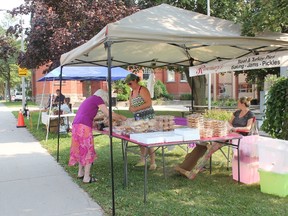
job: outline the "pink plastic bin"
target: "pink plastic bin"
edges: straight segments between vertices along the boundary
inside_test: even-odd
[[[255,159],[249,161],[254,161],[252,162],[247,163],[245,162],[241,162],[240,160],[240,182],[244,183],[245,184],[252,184],[257,183],[261,180],[260,179],[258,171],[259,165],[259,161],[255,161]],[[233,179],[237,181],[238,181],[238,162],[236,157],[234,157],[232,161],[232,169]]]

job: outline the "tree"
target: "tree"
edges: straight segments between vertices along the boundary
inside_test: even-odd
[[[270,134],[271,136],[276,138],[288,140],[288,129],[287,131],[288,123],[288,78],[280,77],[275,82],[271,87],[268,92],[268,94],[266,98],[266,103],[265,118],[263,122],[263,124],[261,128],[266,132]]]
[[[273,74],[279,76],[280,72],[279,67],[275,68],[267,68],[251,70],[243,71],[239,71],[235,72],[236,77],[237,76],[240,74],[246,74],[246,82],[249,83],[253,84],[257,84],[257,98],[260,98],[260,91],[263,91],[264,87],[264,83],[265,77],[269,74]]]
[[[260,35],[264,32],[271,32],[288,33],[288,16],[287,18],[288,5],[286,0],[272,0],[268,1],[252,0],[248,0],[244,5],[243,2],[242,13],[238,17],[238,22],[242,23],[242,34],[248,36],[254,36],[260,34]],[[257,94],[260,99],[259,90],[263,90],[264,82],[264,78],[269,74],[279,74],[279,68],[266,68],[268,69],[252,70],[235,73],[237,74],[242,73],[247,74],[247,82],[250,82],[254,84],[257,84],[258,88]]]
[[[18,67],[15,63],[19,52],[19,48],[17,48],[17,44],[15,40],[11,37],[9,37],[5,35],[0,35],[0,75],[2,82],[6,81],[7,85],[7,89],[8,93],[9,101],[11,101],[11,96],[10,92],[11,86],[15,86],[16,82],[20,82],[20,78],[16,75]]]
[[[288,16],[287,18],[288,5],[286,0],[271,0],[267,1],[255,0],[248,0],[246,4],[245,8],[243,8],[243,13],[239,18],[242,24],[242,35],[254,36],[260,33],[269,31],[270,32],[275,32],[288,33]]]
[[[126,4],[121,1],[110,0],[112,1],[100,0],[96,1],[88,0],[64,0],[60,1],[56,0],[40,0],[36,1],[32,0],[26,0],[24,5],[14,9],[12,12],[13,15],[31,13],[31,29],[26,29],[25,32],[27,35],[26,41],[27,45],[27,51],[20,56],[19,63],[23,66],[32,69],[47,64],[51,64],[50,69],[54,68],[59,65],[60,56],[64,53],[69,51],[81,45],[98,33],[106,24],[116,21],[134,12],[138,9],[132,5],[131,1],[126,0]],[[16,35],[25,30],[18,25],[17,25],[10,28],[8,32]]]

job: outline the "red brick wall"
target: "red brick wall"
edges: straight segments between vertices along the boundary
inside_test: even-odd
[[[164,83],[165,86],[166,84],[166,88],[168,92],[168,93],[174,96],[174,99],[179,99],[181,94],[184,94],[191,93],[191,89],[188,83],[189,82],[181,82],[181,74],[176,72],[175,75],[175,81],[171,82],[167,82],[167,73],[166,69],[157,69],[153,72],[155,72],[155,77],[156,81],[159,80]]]

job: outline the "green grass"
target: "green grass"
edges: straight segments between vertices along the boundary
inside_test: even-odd
[[[213,156],[213,170],[211,176],[208,171],[201,173],[192,181],[176,174],[173,170],[174,166],[182,161],[185,155],[184,151],[178,147],[172,151],[167,151],[165,156],[167,171],[167,178],[164,178],[161,166],[161,155],[158,151],[156,155],[158,167],[156,171],[148,171],[148,199],[146,204],[143,203],[143,179],[144,175],[143,168],[132,166],[139,160],[139,156],[131,153],[128,154],[128,187],[123,189],[123,164],[121,148],[121,143],[119,139],[113,139],[114,168],[115,190],[115,203],[116,215],[135,216],[142,216],[159,215],[164,216],[197,215],[265,215],[287,215],[288,209],[288,197],[282,198],[275,196],[261,193],[259,184],[249,185],[239,184],[231,178],[231,169],[226,171],[226,160],[220,152],[216,152]],[[77,167],[68,167],[68,163],[71,137],[69,133],[68,135],[60,135],[60,153],[59,162],[79,186],[85,190],[97,203],[101,205],[107,215],[111,215],[111,184],[110,161],[110,152],[108,136],[99,136],[95,137],[95,148],[98,155],[98,159],[94,164],[91,171],[100,180],[94,184],[83,184],[80,180],[76,179],[77,171]],[[57,134],[50,134],[47,143],[45,141],[46,130],[42,124],[38,130],[36,129],[38,114],[33,112],[32,117],[33,124],[31,129],[31,124],[25,119],[27,127],[31,132],[41,143],[53,157],[56,157],[57,143]],[[126,115],[128,111],[117,111]],[[18,112],[13,112],[16,118]],[[168,113],[165,111],[160,114]]]
[[[19,110],[22,106],[22,102],[20,101],[16,101],[18,102],[3,102],[3,104],[6,104],[4,105],[11,108],[12,107],[19,107]],[[37,107],[37,105],[33,102],[28,101],[26,104],[27,104],[28,108],[31,107]]]

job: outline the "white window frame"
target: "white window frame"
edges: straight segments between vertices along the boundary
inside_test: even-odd
[[[187,82],[187,77],[185,73],[183,72],[181,72],[180,77],[180,82]],[[184,78],[184,79],[183,80],[183,78]]]
[[[143,80],[148,80],[150,75],[153,71],[153,69],[149,68],[144,68],[143,71]]]
[[[167,70],[167,82],[175,82],[175,71],[171,70]]]

